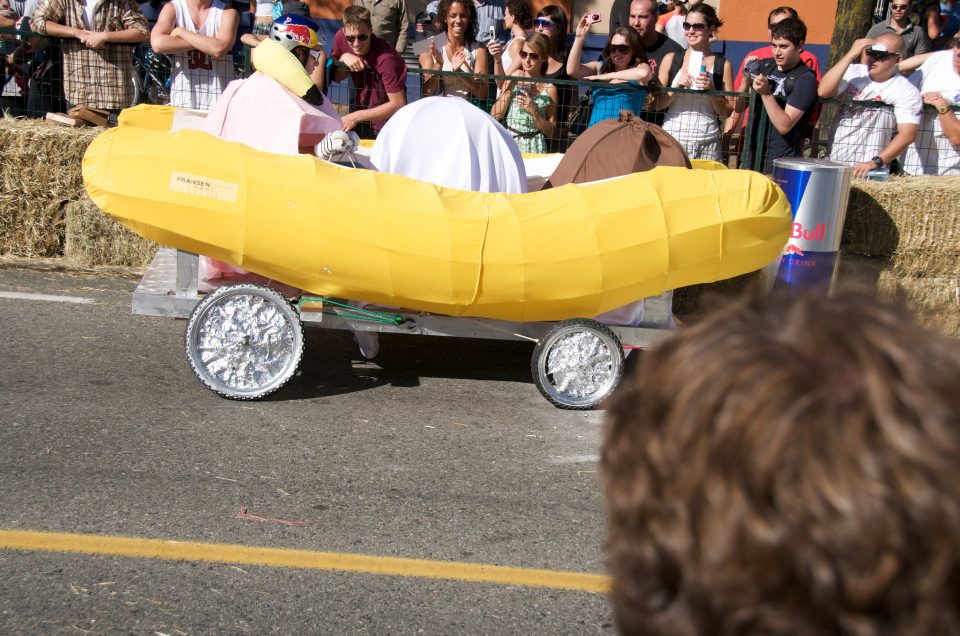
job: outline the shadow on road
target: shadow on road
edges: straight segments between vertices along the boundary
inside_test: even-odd
[[[307,329],[305,333],[306,344],[299,374],[280,391],[266,399],[270,401],[284,401],[333,396],[389,385],[396,387],[418,387],[422,377],[430,377],[515,382],[531,382],[530,367],[533,343],[455,338],[380,334],[380,353],[372,360],[365,360],[360,354],[350,331]]]

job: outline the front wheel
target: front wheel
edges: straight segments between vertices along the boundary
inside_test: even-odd
[[[534,383],[547,400],[559,408],[578,410],[594,409],[615,390],[623,374],[623,356],[621,343],[615,334],[603,324],[591,319],[572,319],[558,323],[538,343],[534,350],[531,367]]]
[[[185,332],[185,348],[188,362],[202,384],[223,397],[240,400],[257,400],[276,391],[294,375],[301,361],[304,344],[301,320],[295,308],[275,290],[251,282],[222,287],[205,297],[191,313]]]

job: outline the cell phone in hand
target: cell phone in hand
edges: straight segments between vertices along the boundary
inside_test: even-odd
[[[492,41],[496,39],[496,26],[494,25],[490,25],[489,28],[489,32],[490,40]]]
[[[600,13],[592,13],[587,16],[587,25],[597,23],[601,21],[601,17]]]

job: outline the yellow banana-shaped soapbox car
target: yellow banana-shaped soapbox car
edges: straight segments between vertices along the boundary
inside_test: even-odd
[[[90,197],[101,209],[138,234],[163,245],[215,258],[302,290],[303,295],[325,299],[323,313],[295,307],[274,291],[248,284],[209,293],[193,310],[187,337],[188,358],[204,384],[229,397],[255,399],[275,390],[294,374],[302,352],[301,320],[359,329],[538,340],[533,373],[538,387],[553,403],[570,408],[592,408],[616,386],[622,366],[621,341],[642,345],[655,336],[638,329],[608,328],[587,318],[673,288],[728,278],[759,269],[777,258],[787,238],[792,216],[784,193],[762,174],[741,170],[665,168],[587,184],[572,184],[528,194],[483,193],[453,190],[400,176],[337,166],[309,156],[276,156],[192,130],[169,131],[170,109],[135,110],[93,141],[84,159],[83,176]],[[330,303],[344,298],[400,308],[381,322],[366,322],[372,316]]]

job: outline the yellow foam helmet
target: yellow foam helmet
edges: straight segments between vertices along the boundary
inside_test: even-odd
[[[544,191],[514,195],[453,190],[393,174],[345,168],[307,156],[290,157],[261,152],[196,131],[163,131],[145,124],[143,111],[96,138],[84,156],[83,175],[88,193],[101,209],[138,234],[161,244],[210,256],[318,295],[369,301],[433,313],[524,321],[554,320],[593,316],[665,290],[728,278],[759,269],[778,257],[791,227],[790,204],[770,179],[751,171],[666,168],[585,184],[570,184]]]
[[[252,49],[251,61],[255,69],[271,77],[293,93],[311,104],[318,105],[323,104],[323,95],[304,68],[294,55],[280,44],[268,38]]]

